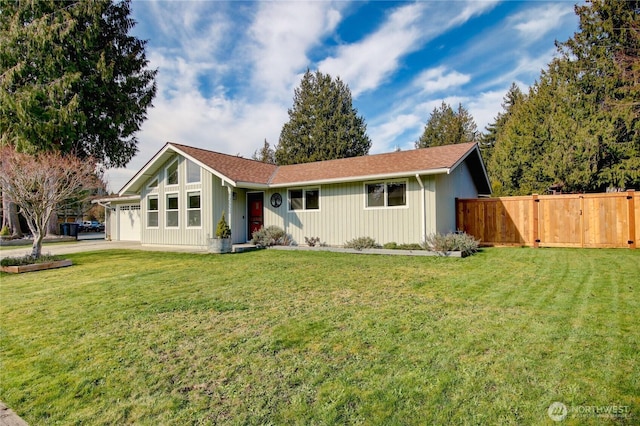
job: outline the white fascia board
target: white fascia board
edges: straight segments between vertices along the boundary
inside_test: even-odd
[[[158,159],[162,157],[171,147],[171,146],[168,142],[164,147],[145,164],[146,165],[128,181],[118,193],[121,196],[125,196],[131,189],[135,184],[139,183],[142,178],[145,180],[153,176],[156,173],[150,173],[150,171]]]
[[[213,169],[184,152],[170,143],[167,143],[156,155],[149,160],[145,166],[117,193],[121,196],[125,196],[133,188],[134,192],[138,192],[140,190],[141,180],[147,180],[155,175],[155,171],[152,173],[149,171],[154,170],[155,163],[169,151],[180,155],[199,165],[224,181],[229,182],[232,186],[236,186],[236,182],[216,170]]]
[[[296,186],[304,186],[328,184],[360,182],[407,177],[413,177],[416,175],[428,175],[447,174],[452,170],[449,168],[439,168],[420,171],[408,171],[389,174],[366,175],[362,176],[357,176],[342,178],[335,178],[307,181],[300,181],[277,184],[271,184],[267,186],[270,188],[280,188]]]

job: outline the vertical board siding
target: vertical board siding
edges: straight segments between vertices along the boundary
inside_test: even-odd
[[[640,233],[637,226],[640,221],[639,194],[634,191],[613,193],[553,195],[518,197],[505,197],[485,199],[461,199],[457,200],[456,215],[458,228],[478,238],[486,245],[520,245],[550,247],[585,247],[602,248],[625,247],[636,248]]]
[[[173,245],[204,247],[208,246],[208,239],[215,234],[214,220],[219,220],[219,213],[215,214],[216,208],[221,212],[226,206],[227,189],[221,186],[220,180],[204,169],[201,170],[201,182],[186,184],[186,159],[179,157],[178,170],[179,176],[178,185],[166,189],[165,172],[165,167],[172,163],[176,158],[175,156],[162,165],[157,174],[147,181],[151,182],[154,178],[158,178],[158,187],[150,192],[145,185],[141,193],[141,221],[142,235],[141,240],[142,244]],[[197,228],[187,228],[187,192],[201,191],[201,226]],[[178,228],[166,227],[166,196],[170,193],[177,193],[179,198],[179,224]],[[151,228],[147,227],[147,197],[150,193],[158,195],[158,228]],[[223,203],[219,194],[224,191]]]
[[[276,190],[272,189],[265,192],[265,226],[274,225],[281,227],[299,244],[305,244],[305,237],[319,237],[323,243],[330,245],[342,245],[346,242],[358,237],[373,237],[380,245],[388,242],[405,243],[420,243],[422,230],[421,189],[415,177],[408,177],[407,182],[407,206],[392,208],[365,209],[365,195],[364,182],[324,185],[320,186],[320,209],[315,211],[288,211],[288,192],[286,188]],[[282,206],[274,209],[268,201],[274,192],[279,192],[283,198]]]

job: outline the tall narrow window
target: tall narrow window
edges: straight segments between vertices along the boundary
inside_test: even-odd
[[[168,194],[166,198],[166,227],[179,227],[179,209],[178,194]]]
[[[406,205],[406,182],[394,182],[387,184],[387,206],[402,206]]]
[[[187,194],[188,202],[187,210],[188,224],[189,227],[201,227],[201,205],[200,192],[190,192]]]
[[[385,204],[384,196],[384,192],[385,184],[366,184],[367,192],[367,207],[383,207]]]
[[[158,195],[150,195],[147,199],[147,227],[158,227]]]
[[[196,164],[193,162],[189,160],[186,161],[187,177],[187,183],[198,183],[201,181],[200,172],[200,167]]]
[[[178,162],[177,160],[167,167],[167,185],[177,185],[178,183]]]
[[[290,210],[302,210],[303,208],[303,191],[301,190],[290,190],[289,193]]]
[[[156,189],[158,186],[158,178],[156,177],[149,183],[148,188],[151,189]]]

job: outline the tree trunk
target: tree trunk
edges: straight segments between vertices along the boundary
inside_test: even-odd
[[[13,237],[21,238],[23,235],[20,225],[17,209],[17,205],[9,200],[7,195],[3,192],[2,196],[3,216],[2,226],[8,226],[10,230]]]
[[[40,231],[35,231],[33,237],[33,243],[31,257],[35,259],[38,259],[41,255],[43,236],[44,238],[44,233]]]

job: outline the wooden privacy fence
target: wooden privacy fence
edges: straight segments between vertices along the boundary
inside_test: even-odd
[[[640,194],[632,190],[625,192],[589,194],[541,195],[476,199],[456,199],[456,220],[457,228],[481,240],[482,245],[521,245],[537,247],[580,247],[611,248],[615,247],[636,248],[640,235]]]

